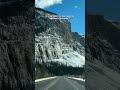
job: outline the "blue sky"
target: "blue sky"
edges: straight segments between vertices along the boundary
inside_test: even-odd
[[[39,7],[44,9],[55,13],[59,15],[70,16],[75,16],[70,19],[69,20],[71,23],[71,30],[74,32],[78,32],[80,34],[85,34],[85,0],[36,0],[36,7]]]

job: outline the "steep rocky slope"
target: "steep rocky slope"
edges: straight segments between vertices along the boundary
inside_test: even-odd
[[[85,37],[81,35],[80,36],[77,32],[73,32],[72,34],[73,36],[73,40],[80,42],[80,43],[84,48],[85,46]]]
[[[34,90],[34,50],[34,9],[32,5],[33,4],[32,0],[12,0],[13,2],[5,0],[3,1],[0,0],[0,90]],[[11,11],[11,13],[8,13],[8,10]]]
[[[120,39],[119,41],[120,35],[120,30],[119,21],[118,23],[112,22],[108,20],[105,20],[103,16],[97,15],[89,15],[87,16],[86,37],[86,90],[119,90],[120,88],[120,52]]]
[[[79,66],[81,67],[85,62],[84,53],[85,53],[83,45],[84,45],[84,38],[78,34],[76,33],[73,33],[71,31],[71,24],[67,21],[69,20],[50,19],[50,17],[54,15],[54,16],[57,14],[40,9],[36,8],[35,13],[36,24],[35,25],[36,32],[35,43],[36,59],[37,62],[50,62],[52,61],[61,63],[66,64],[70,66],[75,66],[73,67]],[[83,41],[82,45],[81,44],[82,40]],[[82,39],[81,41],[80,43],[80,39]],[[77,34],[76,38],[75,36]]]

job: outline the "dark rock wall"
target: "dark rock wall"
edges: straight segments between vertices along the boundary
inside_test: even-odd
[[[6,10],[6,8],[12,11],[10,15],[6,14],[7,11],[1,11],[0,12],[0,13],[2,12],[1,16],[0,17],[0,90],[34,90],[34,51],[34,29],[34,9],[32,4],[33,4],[32,0],[31,1],[29,0],[27,2],[13,0],[15,2],[10,4],[4,5],[5,3],[4,1],[0,1],[0,10],[3,9],[1,10]],[[15,5],[14,7],[14,3],[18,4],[18,2],[19,1],[19,6]],[[16,6],[18,7],[17,9],[15,12],[14,9],[15,11]],[[22,4],[23,3],[21,7],[20,8],[21,3],[20,5],[21,2]],[[8,1],[7,1],[8,3],[10,2]],[[22,8],[23,6],[24,8],[24,9]],[[14,11],[14,13],[12,13],[13,11]],[[2,6],[1,4],[2,2]],[[10,7],[12,8],[9,8]]]
[[[104,19],[104,17],[99,15],[89,15],[87,16],[86,35],[86,90],[119,90],[120,88],[120,77],[119,79],[120,73],[120,44],[119,46],[120,40],[119,41],[120,36],[120,28],[118,24],[114,23]]]

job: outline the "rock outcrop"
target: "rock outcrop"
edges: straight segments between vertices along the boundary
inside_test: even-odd
[[[119,41],[120,35],[120,28],[119,23],[112,22],[108,20],[104,19],[104,17],[99,15],[87,15],[86,36],[86,74],[85,72],[86,78],[86,90],[119,90],[120,88],[120,52],[120,39]]]
[[[33,1],[31,0],[11,0],[6,0],[2,1],[0,0],[0,90],[34,90],[34,14]],[[7,13],[10,12],[12,13]]]
[[[84,54],[85,53],[84,46],[84,38],[77,33],[75,33],[71,32],[71,25],[69,21],[64,19],[50,19],[50,17],[55,16],[59,16],[55,14],[54,13],[43,10],[39,8],[36,8],[35,13],[36,25],[35,23],[36,34],[35,43],[36,41],[35,47],[36,55],[35,53],[36,61],[39,62],[43,62],[58,61],[58,62],[72,66],[80,66],[84,65],[85,61]],[[81,43],[80,41],[81,39]]]

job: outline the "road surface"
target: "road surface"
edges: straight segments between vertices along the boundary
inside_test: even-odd
[[[35,83],[35,90],[85,90],[85,88],[84,84],[81,84],[76,81],[63,76],[62,76],[52,79],[42,81],[38,82]]]

